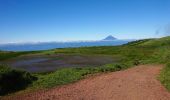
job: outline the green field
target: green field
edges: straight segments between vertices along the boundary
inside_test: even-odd
[[[43,73],[29,74],[32,76],[37,78],[37,80],[32,80],[25,88],[29,89],[33,90],[31,89],[47,88],[56,86],[69,83],[74,82],[81,79],[85,76],[89,74],[104,72],[109,72],[121,70],[140,64],[151,64],[149,63],[165,64],[166,66],[161,72],[159,78],[163,85],[169,90],[170,90],[170,65],[168,64],[170,60],[170,37],[163,37],[165,38],[155,39],[148,39],[135,41],[121,46],[110,46],[90,47],[73,48],[57,49],[43,51],[31,52],[5,52],[1,51],[0,54],[0,60],[4,60],[23,55],[35,54],[44,55],[64,54],[73,55],[91,55],[89,56],[98,55],[107,55],[121,58],[121,60],[115,64],[107,64],[102,66],[94,67],[74,68],[66,68],[58,70],[53,72],[47,73]],[[0,81],[2,81],[2,77],[1,78],[0,76]],[[2,76],[2,72],[0,72],[0,75]],[[2,70],[3,67],[0,66]]]

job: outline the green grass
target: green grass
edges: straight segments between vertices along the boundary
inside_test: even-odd
[[[8,59],[17,57],[21,55],[32,54],[36,53],[40,53],[42,51],[34,51],[20,52],[10,52],[4,51],[0,51],[0,61]]]
[[[155,39],[148,39],[135,41],[121,46],[110,46],[90,47],[72,48],[58,49],[48,50],[39,52],[38,50],[37,53],[44,55],[62,54],[75,55],[107,55],[121,58],[121,61],[119,61],[119,64],[108,64],[104,66],[95,67],[79,68],[67,68],[58,70],[54,72],[43,74],[34,74],[34,76],[38,78],[38,80],[33,82],[34,83],[29,86],[29,90],[30,89],[48,88],[69,83],[74,82],[83,78],[87,75],[90,74],[98,73],[103,72],[109,72],[116,71],[128,68],[135,65],[141,64],[156,63],[168,64],[167,65],[162,71],[159,78],[160,80],[167,89],[170,90],[170,64],[166,63],[170,62],[170,37],[163,37],[165,38]],[[0,60],[8,59],[14,57],[26,54],[31,54],[31,52],[0,52]],[[2,54],[5,53],[7,54]]]
[[[39,73],[31,74],[27,72],[18,70],[12,69],[10,67],[3,65],[0,66],[0,95],[6,95],[6,94],[15,92],[19,90],[24,90],[22,89],[28,88],[25,90],[35,90],[39,89],[50,88],[56,86],[62,85],[70,83],[75,82],[83,78],[85,78],[86,75],[97,73],[108,72],[112,72],[121,70],[129,68],[131,66],[130,63],[128,64],[108,64],[98,67],[93,67],[75,68],[66,68],[60,69],[54,72],[46,73]]]
[[[165,37],[156,39],[153,39],[149,41],[147,41],[140,45],[143,46],[141,45],[149,46],[153,46],[157,47],[166,46],[170,44],[170,36]]]
[[[46,74],[37,74],[36,76],[38,77],[38,81],[36,81],[34,82],[32,87],[30,87],[36,89],[39,88],[48,88],[61,85],[66,84],[73,82],[74,82],[83,78],[87,75],[90,74],[98,73],[103,72],[111,72],[120,70],[125,69],[129,67],[128,65],[112,64],[108,64],[100,67],[94,67],[78,68],[67,68],[58,70],[58,71]]]
[[[124,63],[128,64],[128,63],[132,65],[141,64],[155,63],[162,64],[166,64],[168,65],[164,68],[160,75],[160,80],[167,89],[170,90],[170,64],[167,64],[168,63],[170,62],[170,36],[166,37],[165,37],[157,39],[148,39],[140,40],[128,43],[124,45],[120,46],[110,46],[92,47],[76,48],[72,48],[60,49],[45,51],[46,53],[59,54],[76,54],[95,55],[111,55],[121,57],[122,59],[120,63]]]
[[[159,79],[164,86],[170,91],[170,64],[169,62],[161,72],[159,78]]]

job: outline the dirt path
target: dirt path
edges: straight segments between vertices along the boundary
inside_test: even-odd
[[[80,81],[73,84],[62,86],[58,88],[54,88],[49,90],[36,92],[28,94],[20,95],[14,97],[10,97],[7,99],[16,100],[170,100],[170,94],[166,90],[156,78],[159,73],[162,66],[160,65],[141,65],[136,67],[123,71],[115,72],[114,72],[91,77]]]

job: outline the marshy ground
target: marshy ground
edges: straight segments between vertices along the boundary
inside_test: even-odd
[[[42,55],[26,55],[22,56],[7,60],[3,61],[1,61],[1,63],[6,64],[14,68],[21,69],[25,70],[29,72],[46,72],[55,71],[55,70],[60,68],[77,67],[92,67],[101,66],[110,63],[115,63],[119,61],[120,59],[117,58],[112,56],[100,55],[91,56],[89,55],[80,55],[76,54],[72,55],[60,54],[48,55],[44,55],[40,54]]]

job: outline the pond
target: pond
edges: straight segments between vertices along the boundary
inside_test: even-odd
[[[38,56],[32,55],[34,56],[24,56],[2,62],[0,63],[3,64],[7,64],[12,67],[18,69],[22,69],[33,73],[36,72],[47,72],[54,71],[60,68],[77,67],[94,67],[99,66],[110,63],[114,63],[119,61],[120,60],[116,58],[111,56],[95,56],[77,55],[56,55],[50,56],[44,55]]]

